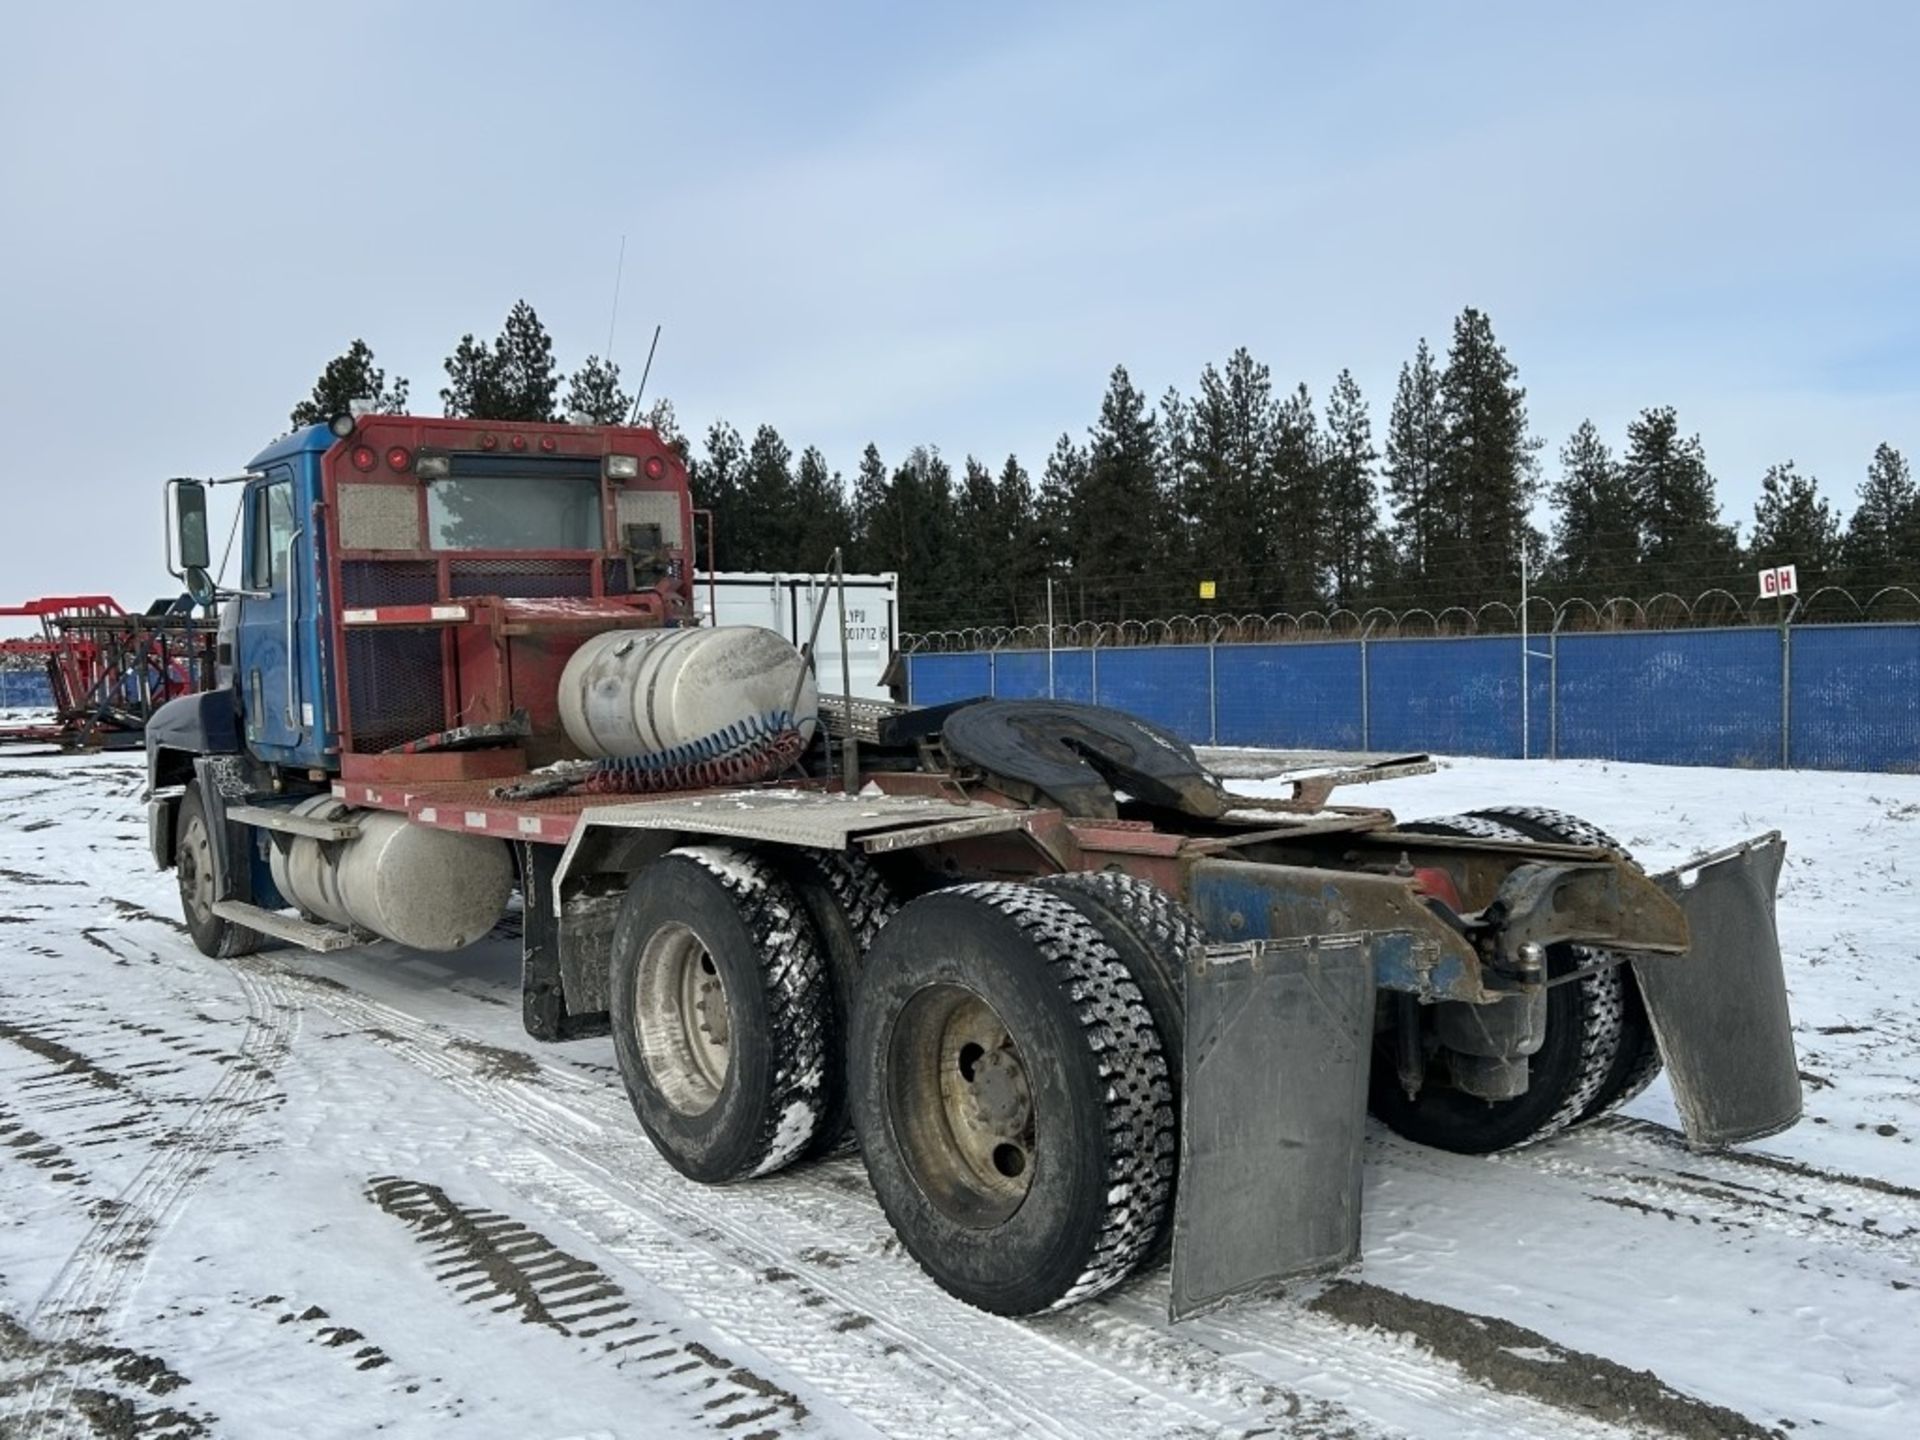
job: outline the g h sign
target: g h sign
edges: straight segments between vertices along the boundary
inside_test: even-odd
[[[1759,570],[1760,597],[1769,598],[1797,595],[1798,591],[1796,568],[1793,564]]]

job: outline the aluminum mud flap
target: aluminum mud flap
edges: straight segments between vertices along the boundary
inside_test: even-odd
[[[1196,954],[1186,973],[1186,1038],[1180,1161],[1173,1240],[1171,1318],[1182,1319],[1236,1294],[1350,1263],[1359,1253],[1363,1129],[1374,1012],[1374,944],[1382,935],[1359,934],[1209,946]]]
[[[1778,832],[1705,856],[1652,878],[1685,911],[1691,946],[1683,957],[1639,955],[1632,962],[1690,1145],[1715,1148],[1778,1133],[1801,1118],[1802,1094],[1774,916],[1775,890],[1786,851]]]

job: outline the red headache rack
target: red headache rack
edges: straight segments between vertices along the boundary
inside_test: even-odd
[[[0,640],[0,671],[46,675],[52,719],[0,725],[0,744],[53,745],[69,749],[132,748],[142,744],[146,719],[164,702],[212,686],[217,623],[211,618],[196,618],[186,599],[157,601],[143,614],[129,614],[109,595],[43,597],[16,606],[0,606],[0,616],[37,618],[40,635]]]

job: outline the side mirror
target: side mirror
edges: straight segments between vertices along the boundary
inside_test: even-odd
[[[185,582],[187,594],[194,603],[211,612],[217,601],[218,593],[213,578],[204,567],[189,564],[185,568]]]
[[[207,502],[204,482],[182,479],[174,483],[175,532],[179,547],[179,561],[184,571],[207,571],[211,562],[207,520]]]

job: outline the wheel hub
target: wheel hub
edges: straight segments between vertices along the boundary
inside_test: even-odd
[[[891,1043],[889,1105],[905,1156],[922,1190],[951,1220],[985,1228],[1002,1223],[1021,1207],[1031,1187],[1036,1150],[1036,1113],[1027,1068],[1012,1033],[984,996],[954,984],[923,989],[901,1012]]]
[[[725,983],[703,941],[686,925],[668,924],[656,931],[643,946],[633,998],[634,1027],[645,1068],[656,1090],[672,1108],[686,1116],[700,1115],[716,1104],[729,1072],[730,1010]]]

